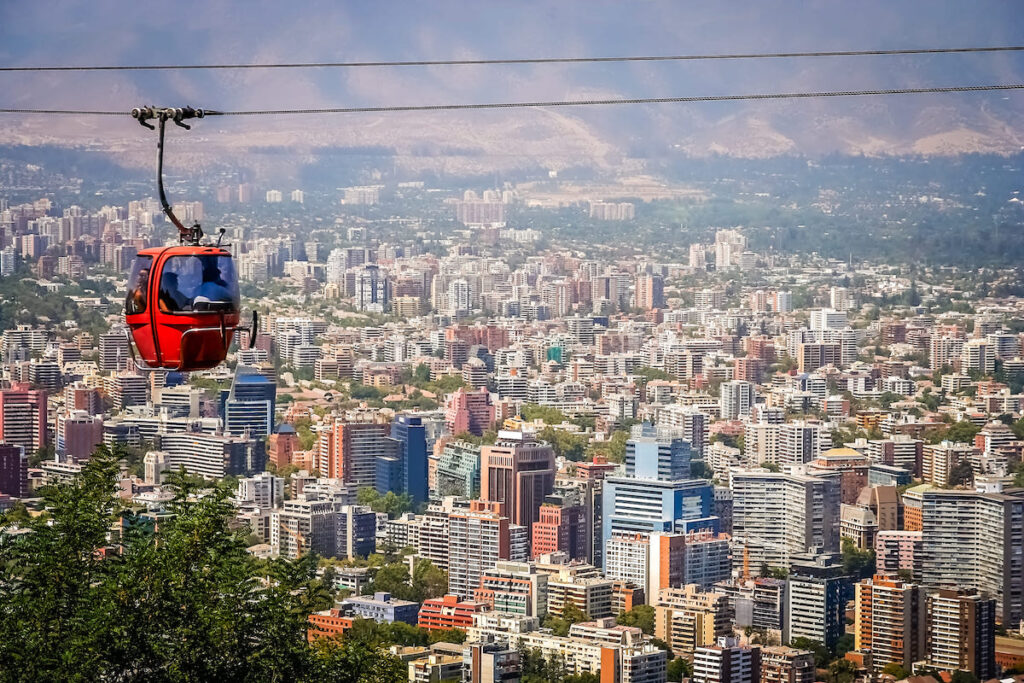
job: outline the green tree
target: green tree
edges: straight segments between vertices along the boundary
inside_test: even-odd
[[[559,424],[568,421],[567,416],[561,411],[555,408],[531,403],[524,403],[520,409],[520,414],[524,420],[531,421],[538,419],[542,420],[549,425]]]
[[[971,464],[968,460],[964,459],[959,461],[951,468],[948,479],[951,487],[971,485],[974,479],[974,472]]]
[[[672,381],[677,379],[675,376],[665,371],[655,368],[647,366],[642,366],[633,369],[631,373],[632,375],[640,377],[648,381],[653,380],[661,380]]]
[[[425,559],[416,560],[413,572],[412,580],[413,592],[418,602],[428,599],[437,598],[446,594],[448,590],[448,573],[437,567],[431,560]]]
[[[856,668],[852,661],[844,659],[838,659],[828,665],[826,679],[828,683],[851,683],[855,680],[856,674]]]
[[[961,421],[953,424],[941,435],[943,439],[957,442],[968,443],[973,442],[975,436],[982,428],[969,421]]]
[[[882,673],[892,676],[897,680],[902,680],[910,676],[910,672],[900,664],[895,662],[892,662],[883,667]]]
[[[851,538],[843,536],[841,549],[842,549],[843,572],[857,580],[871,577],[874,573],[876,566],[875,554],[873,550],[859,550]]]
[[[429,644],[443,642],[457,644],[461,644],[465,642],[467,634],[464,630],[457,628],[441,629],[431,630],[429,634]]]
[[[357,492],[357,502],[361,505],[369,505],[375,512],[386,513],[393,518],[412,510],[412,499],[408,493],[399,494],[389,491],[382,496],[375,488],[367,486],[360,488]]]
[[[961,670],[958,670],[952,673],[951,683],[979,683],[979,679],[973,672]]]
[[[60,680],[177,681],[206,680],[399,681],[405,678],[401,662],[372,645],[349,641],[320,643],[310,648],[305,639],[308,614],[324,604],[323,586],[314,579],[318,560],[310,554],[298,561],[258,561],[245,551],[246,529],[232,530],[233,508],[224,487],[199,495],[193,481],[171,474],[170,484],[176,495],[159,521],[121,509],[117,494],[118,460],[107,448],[100,447],[74,482],[41,491],[49,515],[21,522],[27,531],[0,544],[0,681]],[[116,520],[120,531],[111,542],[107,535]]]
[[[653,606],[642,604],[636,606],[631,610],[619,614],[616,620],[619,625],[639,627],[646,634],[653,635],[655,624],[655,610]]]
[[[823,668],[828,665],[831,659],[829,651],[820,641],[814,640],[804,637],[793,638],[790,644],[791,647],[812,652],[815,660],[815,666],[818,668]]]
[[[668,662],[667,668],[667,681],[679,682],[684,678],[690,678],[693,674],[693,666],[691,661],[681,657],[677,657]]]
[[[1015,470],[1013,480],[1013,486],[1018,487],[1024,488],[1024,463],[1018,463]]]
[[[584,459],[584,454],[589,441],[585,436],[568,432],[563,430],[558,430],[549,426],[538,432],[538,438],[549,443],[552,447],[556,456],[560,456],[572,461],[580,461]]]

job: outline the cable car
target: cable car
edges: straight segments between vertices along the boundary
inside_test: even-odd
[[[165,369],[177,371],[192,371],[212,368],[224,361],[236,331],[248,329],[250,348],[255,342],[256,313],[251,328],[240,327],[240,298],[237,274],[231,253],[219,243],[225,233],[222,228],[216,244],[202,244],[203,231],[198,223],[186,228],[176,216],[167,201],[162,179],[164,128],[168,119],[186,129],[183,119],[204,117],[203,111],[191,109],[163,109],[148,107],[133,110],[132,115],[147,128],[155,128],[146,121],[155,117],[159,124],[158,179],[159,195],[163,211],[179,231],[179,245],[146,249],[139,252],[130,273],[125,308],[125,320],[129,334],[129,342],[136,350],[144,365],[142,369]]]

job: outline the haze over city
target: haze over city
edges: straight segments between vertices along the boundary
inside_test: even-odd
[[[184,2],[167,5],[64,1],[0,7],[0,681],[325,681],[519,683],[1024,683],[1024,117],[1024,17],[1011,2],[470,3]]]

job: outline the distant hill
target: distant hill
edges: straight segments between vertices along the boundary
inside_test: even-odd
[[[941,0],[926,4],[885,2],[672,2],[364,3],[308,2],[298,11],[271,3],[255,3],[244,20],[199,0],[177,2],[174,13],[151,13],[142,5],[67,2],[61,11],[32,7],[0,8],[0,64],[115,64],[498,58],[502,57],[647,55],[1001,45],[1020,42],[1024,20],[1013,2]],[[249,165],[290,172],[314,162],[324,148],[377,146],[395,150],[394,164],[404,169],[467,173],[537,166],[554,169],[584,166],[611,172],[635,172],[659,157],[723,155],[748,158],[839,153],[851,155],[1013,153],[1024,147],[1024,92],[679,105],[617,106],[579,109],[238,118],[201,121],[193,132],[173,131],[178,163],[205,165],[243,157]],[[1024,82],[1024,53],[578,65],[72,74],[2,74],[0,98],[7,106],[127,108],[145,102],[189,104],[222,110],[726,94]],[[5,118],[0,129],[0,144],[51,144],[103,150],[129,166],[148,163],[152,142],[132,120]],[[287,153],[249,155],[254,149],[283,148]]]

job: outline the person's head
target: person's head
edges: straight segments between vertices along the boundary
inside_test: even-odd
[[[203,281],[212,281],[220,279],[220,270],[216,260],[212,258],[203,259]]]
[[[163,275],[163,280],[165,284],[176,288],[178,283],[178,275],[173,272],[168,272]]]

